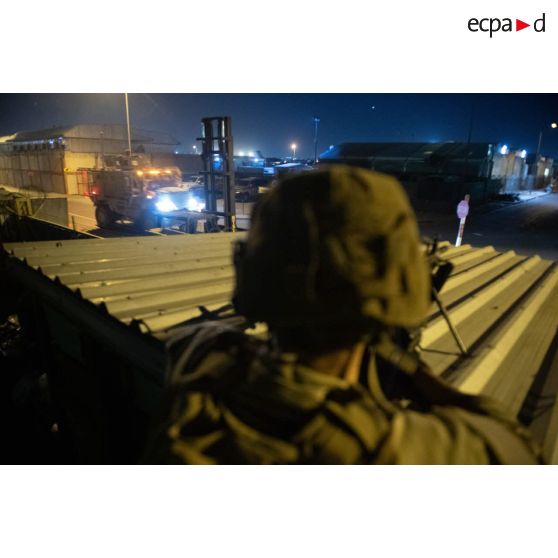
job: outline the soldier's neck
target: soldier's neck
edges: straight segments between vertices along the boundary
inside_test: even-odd
[[[310,353],[299,353],[299,362],[319,372],[343,378],[351,383],[357,383],[359,379],[360,368],[366,344],[361,342],[351,347],[345,349],[341,349],[325,353],[314,354]]]

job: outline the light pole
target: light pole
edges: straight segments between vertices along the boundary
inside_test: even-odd
[[[540,154],[542,142],[544,128],[540,130],[538,141],[537,149],[535,157],[535,182],[538,175],[538,162]],[[554,122],[550,123],[550,128],[554,129],[558,128],[558,123]]]
[[[535,159],[535,164],[538,164],[538,160],[540,152],[542,142],[543,130],[541,130],[539,134],[537,147]]]
[[[543,130],[542,128],[539,134],[538,143],[535,160],[535,163],[537,163],[541,148],[543,133],[544,128]],[[550,123],[550,128],[554,129],[558,128],[558,123],[554,122]]]
[[[535,169],[534,167],[535,175],[535,188],[537,185],[537,178],[539,175],[539,159],[541,152],[542,139],[542,135],[544,128],[539,132],[539,141],[537,145],[537,152],[535,156]],[[550,127],[554,130],[558,127],[558,123],[554,122],[550,122]],[[544,177],[543,182],[544,184]]]
[[[313,120],[314,120],[315,127],[314,132],[314,164],[317,164],[318,160],[318,130],[320,121],[320,117],[314,116]]]
[[[291,148],[293,152],[292,159],[294,160],[296,157],[296,153],[297,145],[296,143],[292,143],[291,146]]]
[[[130,165],[131,163],[131,159],[132,153],[131,142],[130,123],[129,106],[128,97],[128,93],[125,93],[125,101],[126,117],[127,125],[128,147],[128,155],[130,158]]]

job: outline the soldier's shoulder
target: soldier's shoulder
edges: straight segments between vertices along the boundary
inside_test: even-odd
[[[402,410],[392,417],[389,434],[383,441],[375,462],[387,464],[536,464],[540,462],[537,452],[528,437],[518,425],[494,416],[470,411],[460,407],[439,405],[434,407],[428,412],[419,412],[411,410]]]
[[[173,455],[186,463],[201,462],[236,463],[368,463],[379,442],[388,432],[389,419],[364,389],[301,367],[275,357],[266,344],[237,332],[207,326],[189,333],[190,343],[186,344],[187,357],[176,363],[171,390],[174,398],[169,433]]]

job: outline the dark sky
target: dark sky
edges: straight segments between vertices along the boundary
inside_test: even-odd
[[[261,150],[265,156],[285,156],[290,154],[289,145],[294,142],[300,146],[297,154],[306,157],[313,156],[313,115],[320,116],[319,152],[332,144],[351,141],[466,141],[471,117],[473,112],[472,141],[487,141],[506,144],[532,152],[536,151],[539,132],[544,129],[541,153],[558,157],[558,130],[550,129],[550,123],[558,120],[558,94],[154,94],[135,94],[129,94],[132,126],[168,132],[181,141],[180,152],[191,152],[195,138],[200,134],[200,118],[207,116],[232,116],[235,151]],[[82,123],[124,123],[124,96],[120,94],[0,94],[0,136],[18,131]]]

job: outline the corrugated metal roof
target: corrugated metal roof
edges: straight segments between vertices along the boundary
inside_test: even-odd
[[[127,136],[126,126],[114,124],[77,124],[37,130],[31,130],[15,132],[14,134],[0,138],[0,142],[20,142],[46,140],[61,137],[66,138],[99,139],[101,132],[105,140],[126,140]],[[180,142],[169,134],[163,132],[147,130],[134,127],[131,129],[132,141],[151,142],[172,145],[176,145]]]
[[[185,235],[166,237],[142,237],[7,244],[5,249],[52,279],[58,278],[62,283],[75,291],[79,291],[82,297],[96,304],[104,303],[110,314],[126,324],[140,320],[144,331],[161,331],[199,314],[198,306],[221,305],[230,300],[233,282],[232,251],[232,242],[243,234],[214,233],[203,235]]]
[[[80,293],[82,297],[96,304],[105,303],[109,313],[126,323],[142,319],[152,332],[175,325],[174,319],[166,318],[172,313],[178,322],[191,316],[190,310],[207,302],[217,304],[228,302],[233,282],[232,243],[244,233],[215,233],[203,235],[185,235],[166,237],[133,237],[92,240],[76,240],[5,244],[7,251],[52,279],[58,278],[61,283]],[[544,276],[549,275],[544,282],[555,281],[556,271],[552,262],[535,257],[528,258],[511,251],[500,254],[491,247],[476,248],[466,245],[456,248],[447,244],[442,246],[442,257],[451,261],[456,267],[440,294],[453,320],[463,332],[464,339],[470,345],[481,341],[485,332],[495,327],[518,303],[527,304],[521,296],[535,294]],[[446,326],[434,305],[423,338],[422,346],[433,350],[451,347]],[[425,350],[425,355],[437,373],[444,373],[455,359],[451,357],[433,357]],[[555,287],[548,294],[548,302],[558,295]],[[472,324],[468,333],[469,320]]]
[[[537,374],[550,362],[556,362],[558,319],[558,269],[555,263],[538,257],[524,257],[512,251],[500,253],[489,247],[475,248],[467,244],[458,248],[445,244],[442,257],[453,261],[455,268],[440,294],[453,322],[469,350],[469,356],[463,356],[438,309],[433,305],[421,339],[422,355],[433,371],[466,391],[493,395],[502,401],[514,415],[518,413]],[[217,233],[166,237],[142,237],[7,244],[5,248],[11,255],[78,294],[124,324],[140,321],[142,331],[148,335],[164,331],[199,314],[198,306],[215,309],[229,302],[233,286],[232,243],[243,234]]]

